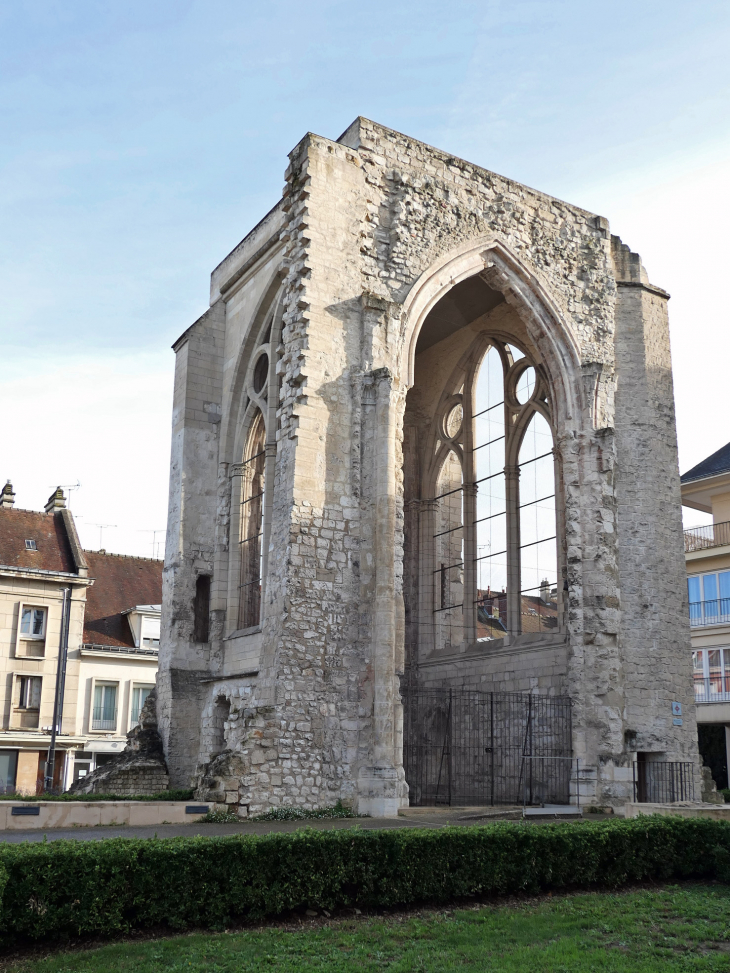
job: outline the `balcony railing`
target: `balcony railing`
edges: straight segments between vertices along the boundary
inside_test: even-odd
[[[114,731],[116,728],[116,710],[112,713],[104,709],[94,707],[92,717],[92,730],[109,730]]]
[[[685,553],[689,553],[726,545],[730,545],[730,521],[691,529],[684,531]]]
[[[695,676],[694,681],[694,693],[696,703],[705,703],[730,702],[730,673],[723,676],[718,674],[707,677]]]
[[[696,627],[730,623],[730,598],[721,598],[689,603],[690,627]]]

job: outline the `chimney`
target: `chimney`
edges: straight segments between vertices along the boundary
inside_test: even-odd
[[[540,596],[541,600],[545,603],[549,603],[551,600],[551,587],[549,581],[546,579],[542,579],[540,587]]]
[[[10,480],[7,481],[0,494],[0,508],[12,508],[15,501],[15,495]]]
[[[58,509],[62,509],[66,507],[65,497],[63,491],[59,485],[49,498],[44,509],[46,513],[51,513]]]

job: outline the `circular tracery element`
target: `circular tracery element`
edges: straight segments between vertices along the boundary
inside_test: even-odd
[[[446,416],[444,423],[444,430],[448,439],[455,440],[458,436],[461,430],[463,422],[463,407],[461,403],[457,403],[450,410]]]
[[[262,353],[255,364],[253,375],[253,387],[256,394],[260,394],[265,388],[268,376],[269,366],[269,361],[267,353]]]

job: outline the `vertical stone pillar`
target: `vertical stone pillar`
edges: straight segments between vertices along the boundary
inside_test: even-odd
[[[372,765],[360,769],[358,781],[358,808],[360,812],[379,817],[397,815],[398,808],[407,804],[407,791],[402,764],[402,744],[398,747],[400,724],[396,711],[400,709],[399,687],[396,672],[396,585],[395,562],[396,508],[396,408],[394,400],[392,375],[386,367],[373,371],[376,388],[375,418],[374,527],[373,557],[375,578],[371,649],[373,678]]]
[[[162,621],[157,682],[157,715],[172,787],[188,787],[195,772],[200,743],[201,718],[205,688],[201,680],[210,675],[210,644],[195,643],[193,607],[197,574],[213,574],[218,496],[219,438],[222,402],[222,372],[226,306],[219,300],[175,343],[176,358],[168,518],[162,601]]]
[[[477,597],[476,546],[476,530],[475,526],[476,516],[477,485],[471,479],[463,483],[464,580],[463,614],[464,624],[464,643],[466,647],[476,642],[476,603]]]
[[[638,256],[612,237],[612,248],[618,288],[615,318],[617,476],[616,480],[620,561],[621,617],[619,639],[625,692],[624,733],[636,750],[656,754],[658,759],[694,762],[697,772],[695,791],[699,794],[699,762],[691,667],[691,654],[673,392],[667,311],[668,294],[651,284]],[[673,718],[672,702],[682,703],[682,719]]]
[[[507,549],[516,553],[520,548],[519,486],[520,471],[518,466],[507,465],[505,469]],[[521,570],[519,557],[512,557],[508,562],[507,597],[507,609],[508,631],[515,636],[521,632]]]

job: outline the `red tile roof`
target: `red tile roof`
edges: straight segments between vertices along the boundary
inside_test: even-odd
[[[134,647],[134,642],[127,618],[121,613],[138,605],[160,605],[162,598],[162,561],[149,559],[84,551],[89,568],[89,577],[95,579],[94,584],[87,589],[83,642],[104,645]]]
[[[0,508],[0,564],[20,568],[35,568],[52,571],[76,573],[76,569],[61,513],[57,511],[51,514],[14,508]],[[25,544],[25,540],[35,540],[37,551],[27,551]]]

